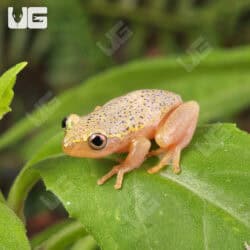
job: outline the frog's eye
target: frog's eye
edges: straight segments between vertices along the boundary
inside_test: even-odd
[[[107,137],[104,135],[100,133],[96,133],[94,134],[93,134],[89,137],[88,142],[89,146],[93,149],[98,150],[102,149],[106,146],[107,142]]]
[[[63,118],[63,119],[61,123],[61,127],[63,128],[66,128],[67,121],[67,117]]]

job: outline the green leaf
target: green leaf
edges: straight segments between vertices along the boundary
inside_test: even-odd
[[[26,172],[31,169],[39,174],[45,183],[46,187],[57,195],[62,202],[71,217],[80,221],[88,232],[93,235],[99,246],[103,249],[174,249],[202,249],[225,250],[230,249],[234,250],[243,249],[244,242],[250,240],[250,184],[249,180],[250,172],[249,164],[250,160],[250,154],[248,149],[250,144],[250,135],[239,130],[232,124],[217,124],[199,127],[191,144],[182,154],[181,166],[183,170],[180,175],[173,174],[170,168],[164,170],[159,174],[151,175],[146,172],[146,168],[153,166],[159,159],[150,159],[140,168],[126,175],[122,190],[118,191],[113,189],[114,177],[102,186],[96,184],[97,179],[107,172],[116,163],[107,159],[97,160],[72,158],[62,155],[58,155],[62,138],[61,134],[46,145],[48,159],[44,154],[41,162],[36,161],[34,166],[30,165],[23,173],[23,181]],[[53,152],[49,152],[48,147],[54,148]],[[19,184],[24,185],[20,179]],[[18,190],[18,185],[14,187]]]
[[[11,209],[6,206],[4,197],[0,191],[0,249],[8,249],[15,250],[24,249],[22,250],[30,249],[29,243],[25,233],[25,229],[23,225],[19,219]],[[2,75],[0,78],[0,120],[4,115],[11,110],[9,106],[12,100],[14,94],[12,89],[15,83],[16,75],[28,64],[24,62],[17,65],[13,67]]]
[[[1,191],[0,192],[0,202],[5,203],[5,199]]]
[[[32,165],[49,157],[55,157],[62,154],[61,147],[59,142],[62,137],[62,133],[59,134],[50,139],[50,141],[39,150],[27,163],[17,177],[15,181],[10,190],[8,197],[8,203],[9,207],[13,209],[18,216],[24,220],[23,210],[24,206],[24,202],[29,192],[31,187],[38,181],[39,177],[38,173],[31,168]]]
[[[86,235],[86,233],[83,228],[83,227],[79,222],[69,220],[71,221],[64,221],[54,225],[36,236],[32,240],[31,245],[33,249],[38,249],[55,250],[66,249],[79,239]]]
[[[95,240],[94,240],[92,236],[89,235],[82,238],[75,242],[75,244],[69,249],[72,250],[98,250],[100,249],[97,245]]]
[[[19,219],[14,213],[14,212],[7,207],[4,203],[0,202],[0,249],[7,250],[29,250],[30,248],[28,240],[25,234],[25,229],[23,225]]]
[[[26,158],[28,158],[34,153],[34,149],[38,148],[60,129],[60,123],[62,118],[70,113],[75,113],[84,114],[92,110],[96,105],[100,105],[112,98],[128,92],[135,89],[150,88],[157,88],[166,89],[177,92],[182,96],[184,100],[195,99],[200,103],[201,109],[200,123],[231,116],[250,104],[250,76],[249,71],[250,51],[250,47],[246,47],[238,49],[226,51],[214,51],[208,54],[191,73],[187,72],[183,66],[178,62],[178,58],[141,60],[124,66],[115,68],[91,78],[79,86],[67,91],[53,100],[47,105],[36,111],[15,125],[0,138],[0,149],[21,139],[29,133],[36,131],[38,135],[21,147],[24,151]],[[192,65],[192,58],[186,56],[182,58],[183,62]]]
[[[3,74],[0,78],[0,119],[2,119],[3,115],[11,111],[10,105],[14,95],[13,91],[13,87],[15,83],[17,74],[28,64],[25,62],[23,62],[16,65]]]

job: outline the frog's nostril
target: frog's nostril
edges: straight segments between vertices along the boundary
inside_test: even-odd
[[[66,116],[65,119],[64,117],[61,123],[62,128],[66,128],[67,118]]]

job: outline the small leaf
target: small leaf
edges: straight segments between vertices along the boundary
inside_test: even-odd
[[[11,111],[10,105],[14,95],[13,91],[13,87],[15,83],[17,74],[28,64],[25,62],[23,62],[16,65],[3,74],[0,78],[0,119],[2,119],[3,115],[10,111]]]
[[[8,208],[5,204],[0,202],[0,249],[17,250],[29,250],[30,248],[28,240],[25,234],[25,229],[21,222],[14,213],[13,211]]]

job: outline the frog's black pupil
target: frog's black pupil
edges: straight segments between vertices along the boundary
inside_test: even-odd
[[[102,138],[100,136],[96,136],[92,139],[92,142],[95,146],[100,147],[98,146],[102,146],[103,142]]]
[[[66,128],[67,117],[65,117],[62,121],[62,122],[61,124],[62,128]]]

